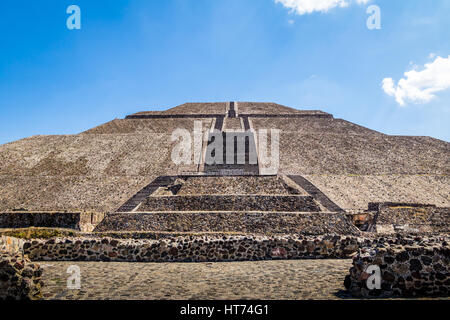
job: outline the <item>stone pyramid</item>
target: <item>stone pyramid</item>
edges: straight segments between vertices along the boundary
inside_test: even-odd
[[[95,231],[210,232],[338,234],[354,234],[359,231],[356,226],[374,227],[381,208],[428,208],[425,226],[433,230],[437,215],[444,223],[439,228],[448,229],[450,154],[450,143],[428,137],[390,136],[343,120],[321,111],[299,110],[272,103],[237,102],[187,103],[165,111],[138,112],[123,119],[117,119],[76,135],[52,136],[35,136],[0,146],[0,211],[44,212],[67,211],[96,212],[106,215]],[[174,147],[173,132],[182,129],[192,132],[197,123],[205,134],[200,141],[201,154],[198,163],[174,164],[172,157]],[[262,160],[262,154],[270,154],[270,145],[277,143],[278,163],[275,170]],[[425,224],[414,220],[414,212],[398,223],[383,222],[378,228]],[[259,131],[279,131],[278,143],[269,133],[268,146],[261,145]],[[222,146],[222,154],[217,154],[217,145]]]

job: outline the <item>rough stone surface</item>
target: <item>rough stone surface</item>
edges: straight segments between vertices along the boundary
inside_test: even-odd
[[[239,118],[232,118],[226,117],[224,123],[224,130],[243,130],[243,128],[241,124],[241,119]]]
[[[272,195],[287,195],[291,194],[286,184],[280,177],[274,176],[261,176],[255,177],[251,176],[243,177],[221,177],[212,177],[190,178],[182,184],[180,189],[177,195],[228,195],[232,194],[239,195],[255,195],[259,194]],[[309,195],[303,191],[302,195]]]
[[[280,130],[283,132],[294,132],[300,134],[312,133],[317,134],[344,134],[348,135],[355,134],[382,135],[382,133],[360,126],[344,120],[331,118],[306,117],[304,118],[251,118],[252,128],[256,130],[263,129],[268,129],[275,128]]]
[[[358,235],[359,231],[343,213],[325,213],[321,212],[309,213],[267,212],[174,212],[140,213],[111,213],[96,227],[95,231],[149,231],[172,232],[236,232],[254,234],[293,234],[316,235],[334,234],[347,235]]]
[[[392,233],[401,231],[411,233],[424,233],[428,232],[443,233],[450,233],[450,207],[446,208],[438,208],[433,206],[406,204],[379,204],[378,213],[375,217],[374,225],[377,232],[387,232],[384,230],[391,230]]]
[[[392,202],[415,203],[433,204],[439,207],[450,207],[450,199],[445,191],[450,184],[450,175],[394,174],[373,174],[357,175],[345,174],[328,174],[326,175],[319,174],[315,175],[303,175],[343,209],[367,209],[369,202]]]
[[[312,197],[308,196],[287,195],[283,196],[247,195],[204,195],[196,196],[149,196],[138,209],[139,212],[168,211],[268,211],[291,212],[320,212],[320,207],[314,201]]]
[[[291,236],[225,236],[221,237],[207,236],[194,236],[163,239],[158,240],[140,239],[84,238],[59,238],[47,240],[29,240],[24,243],[24,251],[33,261],[91,261],[142,262],[180,262],[235,261],[314,258],[348,258],[358,250],[358,239],[354,237],[332,236],[334,235],[316,237],[298,236]]]
[[[3,228],[20,228],[37,227],[60,228],[68,228],[87,232],[92,231],[97,224],[104,219],[104,213],[73,212],[38,212],[16,211],[11,212],[0,212],[0,226]]]
[[[195,121],[199,121],[202,122],[203,130],[209,129],[212,123],[211,119],[200,118],[182,119],[166,119],[116,119],[99,126],[83,132],[82,134],[120,134],[141,133],[145,133],[149,134],[154,133],[164,133],[171,132],[177,129],[185,129],[189,131],[193,130]]]
[[[155,114],[174,115],[193,115],[216,114],[225,114],[227,110],[227,102],[215,102],[197,103],[186,103],[169,109],[165,111],[147,112],[148,111],[139,112],[132,115],[151,115]]]
[[[353,266],[344,283],[346,287],[352,295],[357,297],[384,296],[401,296],[405,297],[420,296],[448,296],[450,288],[450,250],[448,237],[439,237],[432,240],[419,238],[400,239],[396,241],[380,241],[375,245],[363,247],[353,259]],[[367,267],[373,265],[378,266],[381,271],[381,288],[368,290],[367,280],[370,275],[366,272]]]
[[[237,102],[236,107],[239,115],[289,115],[298,114],[308,116],[314,116],[318,115],[325,116],[332,116],[329,114],[321,111],[315,110],[300,110],[278,104],[274,103],[266,102]]]
[[[38,264],[30,262],[28,258],[19,253],[0,251],[0,300],[33,300],[42,298],[41,289],[43,283],[41,279],[42,274],[42,270]]]
[[[344,299],[348,297],[343,290],[342,282],[352,262],[347,259],[335,260],[287,260],[240,262],[198,263],[131,263],[109,262],[42,262],[40,266],[44,269],[43,278],[46,284],[43,290],[44,299],[53,300],[195,300],[233,300],[238,299],[263,300]],[[68,267],[75,264],[81,269],[81,290],[68,290],[66,284]]]
[[[24,240],[13,237],[12,237],[1,235],[0,238],[0,252],[21,253],[23,252],[23,248]]]
[[[165,174],[179,174],[179,170],[197,171],[197,166],[193,165],[180,168],[171,161],[171,152],[175,143],[171,141],[171,131],[170,133],[106,134],[90,134],[59,136],[37,136],[0,146],[0,210],[4,211],[23,208],[29,211],[79,211],[106,212],[114,210],[158,176]]]
[[[290,174],[313,175],[344,175],[353,176],[376,175],[409,175],[417,178],[422,175],[443,175],[448,177],[450,173],[450,167],[448,161],[448,156],[450,152],[450,143],[424,137],[410,137],[367,134],[355,134],[351,135],[343,134],[319,133],[303,134],[281,131],[280,136],[280,167],[282,171]]]
[[[190,128],[193,120],[202,118],[206,129],[217,114],[222,118],[227,114],[227,103],[190,103],[158,113],[168,116],[186,116],[191,118],[141,119],[116,120],[106,125],[95,128],[88,134],[57,136],[37,136],[17,141],[0,146],[0,210],[4,211],[19,208],[50,211],[58,210],[108,212],[117,208],[158,176],[176,174],[180,172],[199,172],[199,165],[175,166],[171,160],[171,152],[175,142],[171,141],[172,128]],[[450,169],[448,161],[450,150],[449,142],[426,137],[402,137],[385,135],[332,117],[324,112],[299,110],[270,103],[251,103],[239,102],[234,105],[238,115],[247,114],[256,128],[281,129],[280,144],[280,165],[279,172],[294,175],[303,175],[315,185],[334,202],[344,209],[365,209],[368,202],[381,201],[395,201],[428,203],[443,207],[449,207],[448,189]],[[266,169],[261,164],[260,173]],[[299,118],[289,118],[289,116],[303,116]]]

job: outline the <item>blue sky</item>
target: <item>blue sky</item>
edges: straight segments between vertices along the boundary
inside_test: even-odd
[[[375,0],[367,4],[358,4],[354,1],[345,7],[336,7],[325,12],[315,11],[309,14],[300,14],[273,0],[119,0],[115,1],[101,0],[41,1],[1,0],[0,7],[0,144],[37,134],[73,134],[136,111],[165,109],[188,101],[271,101],[301,109],[319,109],[332,113],[337,118],[342,118],[388,134],[430,136],[450,141],[450,90],[439,90],[430,101],[408,101],[401,107],[394,94],[388,95],[382,88],[383,79],[392,78],[395,85],[410,70],[422,70],[437,57],[447,58],[450,54],[450,0]],[[76,3],[81,9],[82,30],[68,30],[66,26],[66,7]],[[369,30],[366,26],[367,8],[371,3],[381,7],[381,30]]]

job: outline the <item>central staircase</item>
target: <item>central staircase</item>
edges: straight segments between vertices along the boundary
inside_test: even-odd
[[[226,130],[225,119],[242,119],[238,116],[234,101],[228,104],[228,109],[225,117],[216,118],[216,123],[214,132],[209,133],[205,159],[204,174],[209,175],[259,175],[259,171],[257,150],[255,141],[255,137],[248,124],[248,120],[244,122],[244,130]]]
[[[137,236],[152,236],[186,234],[238,233],[247,234],[302,234],[309,235],[332,234],[358,234],[358,230],[342,210],[324,195],[317,187],[301,176],[261,176],[194,175],[190,176],[163,176],[156,179],[129,200],[115,212],[109,213],[101,223],[95,227],[95,232],[126,232],[136,232]],[[248,164],[235,164],[230,167],[245,166],[248,171]],[[298,184],[295,189],[292,183]]]
[[[221,132],[221,137],[214,133],[211,133],[208,140],[208,144],[206,153],[204,173],[207,175],[259,175],[258,157],[257,155],[255,139],[253,133],[249,131],[245,132]],[[215,142],[218,138],[220,141]]]

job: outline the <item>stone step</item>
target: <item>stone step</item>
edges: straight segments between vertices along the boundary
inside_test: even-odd
[[[318,202],[324,206],[328,210],[334,212],[342,212],[345,211],[341,208],[330,199],[318,188],[314,185],[308,180],[302,176],[298,175],[291,175],[287,176],[296,183],[307,192]]]
[[[129,212],[133,210],[148,197],[160,187],[167,187],[175,181],[176,177],[164,176],[160,176],[153,181],[142,189],[115,211],[118,212]]]
[[[188,195],[184,196],[151,196],[146,199],[139,208],[140,212],[167,211],[264,211],[297,212],[320,212],[320,207],[314,201],[312,197],[308,196],[292,195]]]
[[[234,118],[236,117],[235,104],[234,102],[230,102],[229,104],[228,117],[230,118]]]
[[[217,117],[216,120],[214,129],[220,131],[222,131],[222,129],[224,121],[224,116],[220,116],[222,117]]]
[[[251,175],[258,175],[259,173],[259,169],[258,165],[215,165],[211,166],[205,166],[205,172],[204,170],[205,175],[220,175],[228,176]]]
[[[177,237],[188,237],[193,235],[193,232],[188,231],[184,232],[172,231],[137,231],[133,230],[129,231],[121,231],[109,230],[107,231],[99,231],[85,232],[81,233],[83,237],[87,237],[91,238],[100,237],[104,238],[105,237],[116,239],[167,239]],[[215,236],[219,237],[227,235],[248,235],[244,232],[225,232],[221,231],[217,232],[211,231],[201,231],[199,232],[195,232],[195,236]],[[128,213],[119,213],[123,215]]]
[[[316,235],[329,234],[356,235],[360,232],[343,213],[315,213],[269,212],[159,212],[143,213],[133,212],[131,213],[117,213],[109,214],[95,230],[97,232],[117,231],[158,232],[190,232],[194,233],[207,232],[226,233],[233,232],[251,234],[295,234]]]
[[[225,174],[223,175],[242,174],[246,175],[253,174],[259,174],[258,158],[254,136],[252,132],[236,132],[230,133],[222,132],[222,150],[215,149],[216,145],[214,143],[216,138],[214,135],[210,135],[207,146],[204,170],[205,174]],[[231,156],[232,160],[228,158],[228,162],[232,161],[232,164],[227,163],[227,156],[230,150],[233,152]],[[221,161],[216,159],[216,152],[221,152],[222,154]],[[231,164],[234,167],[230,167]],[[232,145],[230,149],[230,144]]]
[[[251,129],[250,124],[248,118],[249,117],[243,117],[244,127],[244,131],[249,131]]]

